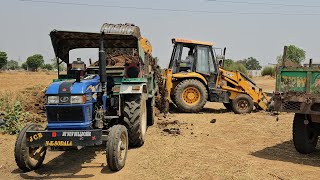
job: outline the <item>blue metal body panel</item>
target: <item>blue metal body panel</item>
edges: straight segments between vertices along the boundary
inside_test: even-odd
[[[97,74],[97,76],[91,79],[85,80],[81,80],[81,82],[72,82],[71,90],[70,91],[70,95],[91,95],[92,99],[84,104],[50,104],[46,105],[46,108],[66,108],[66,109],[77,106],[82,108],[83,118],[84,119],[78,119],[80,120],[75,119],[71,121],[58,121],[48,122],[47,129],[50,130],[61,130],[76,129],[81,130],[90,129],[92,122],[93,116],[92,118],[93,110],[93,105],[97,100],[97,92],[99,91],[100,87],[100,78]],[[59,96],[59,88],[61,84],[65,81],[62,81],[58,82],[53,82],[48,88],[46,92],[46,95],[55,95]],[[87,110],[88,106],[90,108],[89,113]],[[103,98],[104,102],[107,99]],[[46,112],[47,114],[47,118],[48,116],[48,112]],[[71,80],[66,80],[66,81],[70,81]]]
[[[81,130],[90,129],[89,127],[91,126],[92,122],[92,118],[93,104],[91,103],[88,103],[84,104],[75,104],[57,105],[46,105],[46,109],[47,107],[56,108],[68,108],[77,106],[82,108],[82,111],[84,119],[75,120],[71,121],[67,121],[59,122],[60,121],[54,122],[48,122],[47,128],[48,130],[59,129],[66,129],[64,130],[71,129],[77,129]],[[87,109],[89,106],[89,113],[88,115]],[[48,113],[47,116],[48,118]]]
[[[83,80],[80,82],[73,82],[73,84],[71,90],[71,94],[80,94],[93,93],[98,91],[99,89],[100,81],[100,77],[97,75],[95,78],[87,80]],[[66,81],[61,81],[59,82],[54,82],[47,88],[46,95],[58,95],[59,91],[59,88],[62,83]],[[66,80],[69,81],[71,80]]]

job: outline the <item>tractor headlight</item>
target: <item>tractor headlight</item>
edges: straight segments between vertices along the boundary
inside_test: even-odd
[[[47,104],[58,104],[59,102],[59,96],[47,96]]]
[[[71,96],[71,100],[70,103],[73,104],[82,104],[86,102],[86,96],[84,95],[78,95],[76,96]]]

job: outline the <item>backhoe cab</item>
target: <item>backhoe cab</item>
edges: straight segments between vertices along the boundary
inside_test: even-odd
[[[249,78],[244,74],[240,72],[231,72],[223,69],[224,64],[225,50],[227,49],[220,49],[222,54],[220,56],[215,53],[218,48],[213,48],[213,43],[207,42],[174,38],[172,42],[174,46],[169,66],[164,72],[166,97],[168,101],[175,104],[180,111],[185,112],[193,113],[201,111],[206,103],[206,101],[215,102],[220,102],[224,104],[226,108],[232,110],[236,113],[250,113],[253,109],[254,106],[260,109],[266,110],[270,100],[264,92]]]

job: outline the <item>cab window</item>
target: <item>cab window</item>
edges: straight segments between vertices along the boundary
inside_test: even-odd
[[[197,49],[197,58],[196,67],[196,71],[203,74],[209,74],[209,48],[205,47],[203,47],[199,46]]]

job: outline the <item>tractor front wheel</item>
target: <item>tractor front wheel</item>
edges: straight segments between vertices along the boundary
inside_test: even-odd
[[[30,124],[26,126],[20,131],[20,132],[17,138],[15,145],[14,153],[15,159],[17,165],[22,171],[26,172],[34,170],[40,167],[43,163],[46,153],[46,147],[27,147],[26,143],[27,143],[26,133],[27,131],[31,131],[42,130],[43,128],[39,125],[34,124]]]
[[[179,83],[176,87],[174,93],[174,100],[179,110],[183,112],[194,113],[201,111],[206,103],[208,95],[207,90],[203,83],[195,79],[188,79]]]
[[[232,108],[234,112],[234,113],[238,114],[251,113],[253,109],[254,105],[253,101],[251,97],[245,94],[239,94],[239,95],[235,97],[232,101]]]
[[[107,138],[106,149],[106,156],[108,167],[113,171],[117,171],[121,170],[124,166],[126,161],[128,146],[128,134],[127,129],[125,126],[121,125],[115,125],[109,129],[108,140]]]
[[[134,95],[126,96],[125,102],[124,113],[124,123],[126,127],[128,130],[129,143],[131,146],[138,147],[142,146],[144,144],[145,136],[147,128],[147,115],[146,100],[142,99],[142,95],[138,94],[140,95]]]

